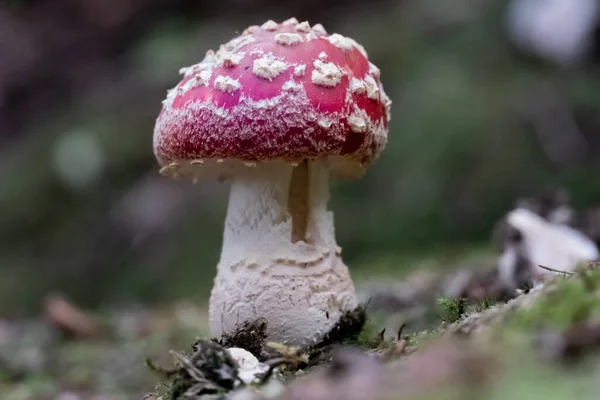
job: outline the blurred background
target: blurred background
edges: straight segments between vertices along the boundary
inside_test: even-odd
[[[338,238],[347,262],[358,275],[363,266],[383,265],[401,273],[408,255],[437,252],[449,257],[459,248],[488,245],[492,225],[520,195],[534,193],[550,185],[568,188],[577,207],[600,202],[600,80],[595,43],[597,38],[596,1],[393,0],[389,1],[322,1],[223,0],[218,2],[171,0],[59,0],[49,1],[3,0],[0,11],[0,313],[6,317],[37,313],[42,296],[59,290],[84,307],[102,307],[185,298],[206,300],[218,260],[228,189],[226,184],[177,182],[159,176],[150,138],[165,92],[179,81],[178,68],[200,61],[207,49],[214,49],[251,24],[294,16],[356,39],[366,47],[373,62],[381,68],[383,85],[394,102],[389,145],[362,180],[335,183],[331,206],[335,213]]]
[[[600,204],[600,29],[597,0],[222,0],[213,2],[177,0],[0,0],[0,315],[4,320],[37,316],[51,293],[62,293],[76,305],[95,312],[136,307],[149,307],[187,300],[197,305],[206,304],[220,250],[228,186],[215,182],[172,181],[160,176],[152,150],[152,130],[167,90],[179,81],[178,69],[200,61],[207,49],[214,49],[250,25],[294,16],[358,40],[381,71],[384,88],[394,102],[388,147],[362,180],[335,183],[330,207],[335,212],[337,236],[347,262],[356,278],[388,274],[403,276],[421,258],[438,267],[448,267],[466,255],[494,252],[490,239],[493,226],[520,196],[534,194],[549,187],[565,187],[577,208]],[[123,388],[94,374],[86,376],[78,369],[72,381]],[[117,356],[103,347],[91,358]],[[65,366],[70,366],[78,356],[69,353]],[[41,356],[27,353],[33,366]]]

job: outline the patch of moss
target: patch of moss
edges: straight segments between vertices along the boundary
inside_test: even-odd
[[[343,315],[338,322],[324,337],[322,341],[307,349],[306,353],[309,357],[308,367],[319,365],[330,361],[333,353],[340,347],[358,345],[360,341],[360,337],[367,320],[366,305],[361,304],[355,309],[350,311]]]
[[[575,323],[587,320],[600,318],[600,270],[580,271],[576,276],[569,278],[559,278],[560,280],[550,292],[529,307],[519,310],[512,319],[512,326],[524,329],[536,328],[542,325],[557,329],[564,329]]]
[[[413,333],[407,337],[407,341],[409,346],[418,348],[423,346],[427,344],[438,337],[442,332],[441,328],[433,330],[425,330]]]
[[[466,300],[463,298],[454,299],[442,298],[438,298],[437,302],[439,317],[445,322],[449,323],[453,323],[459,320],[466,312]]]
[[[373,348],[378,346],[384,341],[383,332],[368,314],[366,316],[365,322],[360,332],[356,338],[355,343],[359,346],[365,348]]]
[[[483,298],[478,302],[474,305],[473,310],[475,312],[481,312],[489,308],[498,302],[487,298]]]
[[[366,309],[366,305],[360,305],[355,309],[350,311],[342,315],[340,319],[334,327],[326,334],[321,342],[316,346],[325,346],[336,343],[342,343],[351,341],[355,342],[361,333],[366,322],[367,318]]]
[[[472,300],[469,302],[464,298],[449,299],[447,298],[437,298],[437,315],[444,323],[453,323],[470,314],[482,312],[499,302],[488,298],[483,298],[477,301]]]

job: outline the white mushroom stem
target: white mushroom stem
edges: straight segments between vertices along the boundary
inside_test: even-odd
[[[329,196],[328,168],[324,163],[309,161],[295,167],[282,162],[272,162],[249,168],[232,182],[224,233],[222,252],[210,301],[210,328],[213,335],[230,332],[242,323],[266,317],[269,339],[294,345],[308,345],[320,340],[337,322],[342,314],[357,307],[357,299],[349,271],[340,258],[340,250],[336,242],[332,213],[326,209]]]

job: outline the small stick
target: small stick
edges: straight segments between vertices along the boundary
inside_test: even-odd
[[[576,275],[575,273],[568,271],[562,271],[558,270],[548,267],[542,265],[538,265],[538,267],[551,272],[559,273],[567,275]]]
[[[407,325],[406,323],[403,323],[400,327],[397,333],[397,339],[398,341],[403,339],[402,336],[402,334]]]
[[[260,379],[258,383],[260,385],[264,385],[271,376],[276,368],[282,365],[296,365],[298,362],[295,360],[291,360],[285,357],[279,357],[267,361],[268,369]]]

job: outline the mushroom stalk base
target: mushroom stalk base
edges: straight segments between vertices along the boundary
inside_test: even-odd
[[[299,165],[298,170],[286,163],[268,163],[252,168],[250,172],[233,180],[225,225],[222,250],[209,306],[211,334],[217,336],[231,332],[241,324],[261,318],[266,318],[269,340],[300,346],[307,346],[320,341],[345,312],[353,310],[358,304],[353,283],[348,270],[342,261],[336,241],[332,213],[326,209],[329,198],[328,167],[322,163],[310,161]]]

